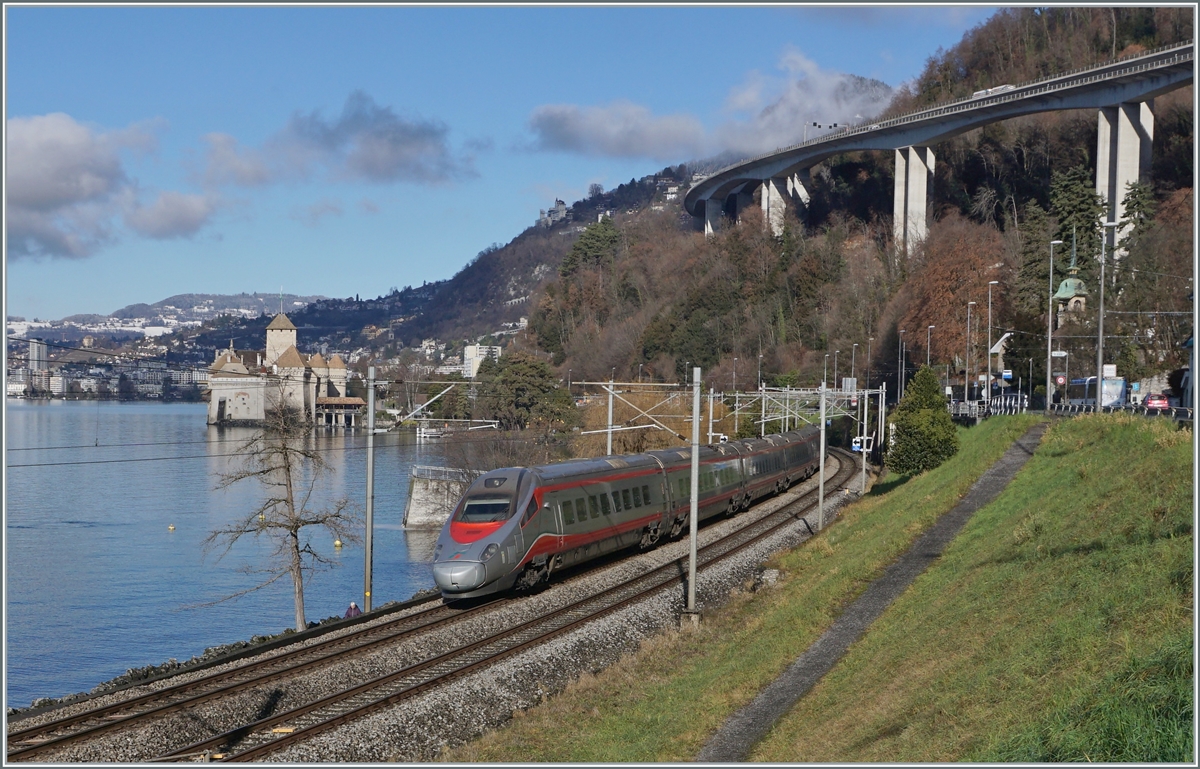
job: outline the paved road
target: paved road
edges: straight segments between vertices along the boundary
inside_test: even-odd
[[[701,762],[743,762],[753,748],[776,722],[833,667],[846,651],[886,609],[944,550],[974,513],[996,498],[1033,453],[1049,424],[1044,422],[1033,427],[978,479],[958,505],[943,515],[842,614],[831,627],[751,703],[729,717],[696,757]]]

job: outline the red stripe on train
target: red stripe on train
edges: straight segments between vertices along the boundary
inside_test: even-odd
[[[454,541],[465,544],[476,541],[496,531],[503,525],[504,521],[481,523],[468,523],[457,521],[452,521],[449,530],[450,535]]]

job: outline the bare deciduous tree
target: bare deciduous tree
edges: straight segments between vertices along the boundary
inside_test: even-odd
[[[332,561],[314,549],[305,529],[324,528],[337,539],[349,542],[359,541],[362,522],[355,505],[345,498],[336,499],[317,509],[310,508],[314,490],[332,471],[312,441],[304,415],[296,409],[278,405],[268,411],[264,430],[240,445],[238,453],[243,459],[236,469],[220,474],[216,488],[225,489],[247,480],[256,481],[265,493],[260,502],[243,516],[227,526],[213,531],[203,542],[205,554],[219,550],[218,560],[227,555],[236,542],[247,535],[266,538],[272,545],[267,566],[245,568],[246,573],[265,575],[260,584],[218,600],[228,600],[259,590],[285,577],[292,578],[296,631],[305,629],[304,589],[306,574],[332,565]]]

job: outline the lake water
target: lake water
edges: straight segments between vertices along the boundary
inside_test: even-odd
[[[201,542],[212,531],[250,512],[262,493],[254,481],[243,481],[228,490],[216,490],[217,475],[236,461],[227,457],[252,430],[207,427],[205,405],[64,401],[6,400],[5,653],[6,699],[8,706],[26,706],[36,697],[56,697],[87,690],[134,667],[190,657],[211,646],[277,633],[295,624],[290,580],[231,601],[199,606],[255,585],[256,576],[243,573],[244,566],[261,565],[269,548],[246,537],[223,560],[202,553]],[[418,443],[410,433],[376,434],[372,605],[405,599],[434,584],[429,564],[436,532],[406,532],[400,527],[413,464],[441,464],[438,445]],[[335,548],[323,530],[312,538],[314,548],[336,560],[334,569],[315,573],[305,587],[306,611],[309,622],[344,613],[350,601],[363,602],[364,550],[360,544]],[[316,439],[333,472],[314,494],[314,504],[345,495],[362,507],[365,502],[366,435],[360,434],[319,434]]]

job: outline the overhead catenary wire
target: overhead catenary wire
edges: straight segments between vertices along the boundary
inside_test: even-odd
[[[174,460],[222,458],[226,457],[247,456],[253,452],[229,452],[225,453],[112,459],[74,460],[55,462],[42,462],[7,464],[7,469],[41,467],[66,466],[121,463],[158,462]],[[477,437],[464,437],[456,440],[462,443],[508,442],[535,442],[538,436],[528,437],[491,433]],[[365,451],[368,446],[362,445],[310,449],[319,453],[342,453],[358,451]],[[397,441],[393,443],[385,443],[382,447],[408,445],[409,441]],[[245,444],[244,438],[228,442]],[[76,448],[95,448],[82,445]],[[39,447],[27,447],[32,451]],[[400,433],[390,433],[394,435],[400,437]],[[114,448],[119,445],[109,445]]]

